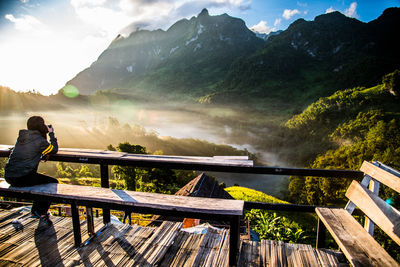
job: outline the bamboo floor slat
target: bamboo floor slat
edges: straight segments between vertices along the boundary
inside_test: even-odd
[[[313,249],[310,245],[302,244],[285,243],[280,241],[262,240],[261,242],[247,241],[242,241],[241,245],[240,256],[238,262],[238,266],[262,266],[293,267],[302,266],[307,267],[322,266],[326,267],[335,266],[339,266],[343,267],[349,264],[338,261],[343,259],[343,254],[341,253],[325,249]]]
[[[53,226],[49,227],[34,218],[30,218],[29,212],[25,211],[18,212],[7,210],[0,210],[0,266],[49,266],[53,267],[70,266],[190,266],[228,266],[229,244],[229,230],[224,229],[218,230],[211,228],[204,234],[193,234],[181,231],[182,223],[164,221],[160,227],[144,227],[136,225],[114,224],[109,224],[85,245],[79,248],[74,248],[74,241],[71,218],[52,216]],[[242,241],[240,251],[238,266],[342,266],[337,259],[339,254],[329,250],[315,250],[310,245],[296,244],[287,244],[277,241],[262,240],[261,242],[247,241]],[[85,221],[81,221],[81,230],[83,238],[88,235]],[[102,225],[102,218],[95,218],[95,229],[100,229]],[[18,220],[18,224],[12,223],[14,220]]]

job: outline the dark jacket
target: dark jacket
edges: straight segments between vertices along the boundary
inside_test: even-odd
[[[5,177],[21,177],[26,175],[32,172],[36,172],[40,161],[42,159],[47,155],[57,153],[58,149],[58,145],[57,140],[54,135],[54,133],[49,133],[50,139],[50,143],[41,135],[39,131],[35,130],[20,130],[18,138],[14,148],[11,153],[8,161],[5,167]]]

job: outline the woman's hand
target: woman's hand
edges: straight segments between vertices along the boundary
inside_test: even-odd
[[[54,131],[54,127],[53,129],[52,125],[46,125],[47,129],[48,129],[48,133],[53,133]]]

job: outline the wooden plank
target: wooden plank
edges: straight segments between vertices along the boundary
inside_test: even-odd
[[[31,193],[40,196],[52,197],[62,199],[89,201],[105,203],[108,205],[113,204],[120,204],[130,208],[138,207],[145,208],[149,211],[153,210],[160,210],[180,212],[188,212],[213,215],[229,215],[242,216],[244,201],[222,199],[181,196],[121,190],[104,188],[92,187],[75,185],[57,184],[46,184],[29,187],[11,187],[7,189],[0,188],[0,193],[8,191],[18,193]]]
[[[362,167],[359,169],[363,172],[382,183],[388,186],[399,193],[400,193],[400,177],[368,162],[364,160]]]
[[[351,214],[353,213],[356,207],[356,206],[353,202],[349,200],[347,204],[346,205],[345,209]],[[371,182],[372,178],[369,175],[365,175],[362,180],[361,183],[364,186],[369,186],[367,185]]]
[[[397,262],[368,234],[365,230],[346,210],[342,209],[320,208],[316,208],[316,212],[318,216],[323,222],[346,256],[352,266],[398,266]]]
[[[395,209],[395,208],[388,204],[372,192],[365,187],[361,185],[356,181],[353,181],[346,193],[346,197],[353,201],[369,218],[391,237],[396,243],[400,245],[400,212]]]

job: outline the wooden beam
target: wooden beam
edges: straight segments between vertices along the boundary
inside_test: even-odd
[[[368,217],[393,239],[396,243],[400,245],[400,212],[377,196],[377,195],[372,192],[365,187],[360,185],[357,181],[353,181],[346,193],[346,197],[347,197],[359,207]]]
[[[367,174],[373,178],[391,188],[397,192],[400,193],[400,177],[373,164],[366,161],[365,160],[360,170],[366,174]]]

